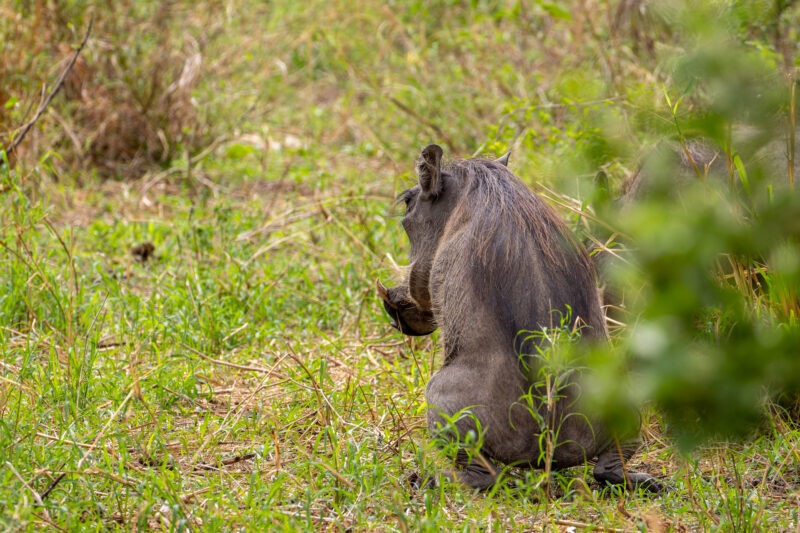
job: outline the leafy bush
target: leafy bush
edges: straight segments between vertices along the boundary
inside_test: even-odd
[[[617,262],[616,283],[627,287],[631,324],[628,344],[637,378],[639,400],[653,400],[666,414],[669,425],[685,444],[694,444],[711,436],[740,435],[749,431],[763,419],[765,402],[770,397],[796,398],[800,387],[800,329],[798,325],[800,269],[800,202],[791,180],[800,170],[800,143],[795,135],[795,76],[782,77],[773,56],[725,31],[739,19],[740,7],[711,4],[695,12],[683,11],[682,28],[693,31],[698,44],[674,62],[673,77],[664,97],[665,123],[671,123],[674,142],[660,144],[626,185],[617,210],[606,210],[607,223],[629,237],[631,249],[624,262]],[[720,23],[708,28],[697,23],[713,12]],[[682,92],[679,98],[669,96],[670,86]]]

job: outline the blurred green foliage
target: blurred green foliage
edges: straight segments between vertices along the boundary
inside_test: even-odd
[[[611,278],[627,292],[630,322],[625,347],[631,354],[636,400],[653,402],[665,413],[668,427],[682,445],[693,446],[711,437],[742,436],[763,422],[766,400],[781,396],[789,409],[796,409],[800,391],[800,331],[798,325],[800,270],[800,200],[790,181],[800,168],[800,143],[790,141],[795,124],[792,84],[796,84],[797,67],[782,68],[781,51],[746,39],[753,27],[744,27],[753,6],[748,3],[710,3],[674,12],[676,28],[692,40],[692,47],[672,60],[672,76],[663,96],[668,139],[646,156],[637,173],[626,184],[615,209],[603,208],[608,224],[629,238],[626,261],[617,261]],[[786,25],[778,2],[768,22],[763,11],[754,25]]]

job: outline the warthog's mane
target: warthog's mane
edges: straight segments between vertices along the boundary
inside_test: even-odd
[[[546,259],[553,267],[565,269],[577,259],[591,273],[593,267],[574,236],[551,207],[538,196],[532,193],[524,183],[504,166],[495,161],[486,159],[469,159],[450,162],[445,168],[467,188],[464,198],[452,216],[460,224],[468,223],[471,229],[471,237],[488,268],[499,267],[498,263],[521,259],[529,255],[531,238]],[[503,253],[489,254],[492,248]]]
[[[486,159],[454,160],[444,167],[465,190],[448,223],[448,230],[458,234],[459,243],[465,250],[462,259],[468,262],[472,283],[484,300],[492,302],[492,307],[506,315],[510,323],[521,328],[532,327],[523,316],[541,315],[543,308],[564,311],[564,302],[571,302],[574,306],[572,320],[579,318],[594,328],[596,335],[605,330],[602,314],[594,313],[591,298],[596,298],[594,267],[577,239],[552,208],[536,195],[514,174],[498,162]],[[550,298],[562,301],[541,301]]]

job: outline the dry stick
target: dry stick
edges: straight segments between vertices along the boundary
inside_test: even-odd
[[[194,498],[211,490],[211,487],[206,487],[190,493],[183,494],[179,497],[180,501],[184,504],[190,503]]]
[[[61,531],[65,530],[57,526],[52,520],[48,512],[44,507],[44,500],[53,486],[52,484],[41,496],[26,482],[9,461],[5,463],[5,464],[20,481],[32,494],[37,505],[41,507],[44,514],[44,518],[37,515],[36,516],[55,528]],[[61,474],[54,483],[56,483],[62,479],[65,474]]]
[[[799,80],[794,76],[792,76],[791,84],[790,99],[789,133],[789,151],[788,174],[788,181],[789,191],[793,190],[794,180],[794,164],[796,155],[795,150],[795,138],[796,116],[796,87]]]
[[[56,436],[47,434],[40,432],[35,433],[36,436],[50,441],[55,442],[72,445],[73,446],[90,450],[94,450],[96,448],[93,445],[72,440],[60,438]]]
[[[400,101],[396,97],[389,96],[388,100],[402,111],[434,131],[443,141],[443,142],[451,152],[457,151],[455,143],[452,140],[438,125],[423,117],[417,112]]]
[[[535,192],[545,199],[559,206],[583,217],[599,225],[605,229],[612,231],[621,238],[628,240],[632,240],[629,235],[621,232],[616,228],[601,219],[597,216],[575,205],[569,203],[563,199],[565,195],[556,192],[552,189],[540,184],[536,184],[533,188]]]
[[[247,453],[247,454],[236,456],[220,461],[219,464],[223,466],[227,466],[231,465],[248,460],[252,459],[256,457],[256,453]],[[201,464],[194,465],[193,470],[199,471],[212,470],[219,470],[219,468],[213,465],[204,463],[199,463]]]
[[[266,232],[270,232],[285,228],[295,222],[309,218],[312,218],[320,214],[320,206],[324,207],[326,211],[335,206],[347,204],[351,202],[369,200],[375,200],[384,201],[388,198],[386,195],[370,194],[365,194],[358,196],[339,196],[324,200],[315,199],[303,204],[299,204],[293,208],[288,209],[258,229],[240,233],[236,238],[237,241],[245,240],[258,236]]]
[[[691,482],[690,474],[687,469],[686,476],[686,485],[688,489],[689,497],[693,505],[697,508],[699,507],[708,518],[713,522],[715,526],[719,526],[719,521],[716,517],[712,515],[708,508],[708,506],[704,504],[702,499],[698,499],[695,495]]]
[[[254,458],[258,454],[254,453],[243,454],[245,455],[235,456],[221,461],[221,464],[227,466],[231,465]]]
[[[49,105],[62,86],[68,73],[71,71],[79,55],[85,46],[91,33],[93,25],[93,16],[91,16],[87,30],[78,48],[73,55],[70,61],[59,77],[54,88],[42,102],[31,120],[23,126],[21,133],[17,136],[9,147],[4,151],[9,159],[14,151],[41,116]],[[4,164],[5,159],[0,159],[0,167]]]
[[[244,262],[244,266],[248,266],[251,261],[285,243],[292,243],[299,240],[308,233],[312,232],[315,230],[323,227],[326,223],[321,223],[311,228],[310,231],[301,230],[274,241],[260,248],[248,259]],[[268,287],[271,288],[276,283],[273,279],[273,283]],[[285,273],[288,270],[284,270]]]
[[[273,221],[271,221],[257,229],[240,233],[235,240],[238,241],[248,240],[257,236],[262,238],[277,230],[284,229],[292,223],[315,217],[319,214],[317,210],[311,211],[301,212],[294,214],[290,211],[281,214]],[[285,218],[280,219],[280,215]]]
[[[89,449],[83,457],[78,462],[75,469],[76,471],[80,471],[83,464],[97,447],[100,440],[105,437],[105,434],[111,424],[118,416],[123,409],[134,395],[133,387],[118,408],[112,415],[90,445]],[[60,482],[67,474],[63,473],[55,479],[43,494],[45,498]]]
[[[297,363],[311,381],[312,386],[311,388],[321,405],[326,405],[330,411],[328,413],[323,410],[324,418],[324,422],[326,426],[330,424],[330,413],[335,413],[341,420],[341,415],[336,411],[322,390],[321,386],[314,377],[313,375],[295,352],[293,348],[289,342],[281,337],[277,337],[283,340],[289,351],[287,355]]]
[[[554,524],[573,528],[577,528],[588,529],[594,531],[621,533],[625,531],[624,529],[608,528],[591,524],[569,520],[560,519],[556,519],[552,521]]]
[[[234,368],[238,370],[252,371],[267,374],[259,387],[243,401],[239,413],[236,417],[240,417],[246,403],[266,386],[266,381],[273,377],[277,368],[287,356],[282,357],[269,368],[246,366],[227,362],[212,358],[185,344],[182,344],[183,347],[197,355],[201,358],[215,364],[222,366]],[[190,461],[191,463],[195,463],[210,442],[213,437],[223,430],[221,429],[209,435],[195,451]],[[231,413],[229,412],[225,417],[221,425],[223,427]],[[286,380],[272,383],[270,386],[276,386],[285,382]]]
[[[121,485],[123,485],[140,494],[139,485],[130,480],[114,474],[96,468],[93,468],[81,471],[63,471],[59,477],[62,477],[68,474],[71,474],[81,476],[97,476],[109,479]]]
[[[278,471],[282,470],[281,469],[280,450],[280,446],[278,438],[277,432],[274,428],[272,431],[272,435],[275,447],[275,466]]]
[[[34,488],[30,486],[14,467],[10,462],[6,461],[5,464],[19,481],[30,491],[37,505],[43,508],[44,515],[50,521],[50,516],[46,509],[44,509],[44,503],[42,497],[38,494]]]
[[[357,237],[337,216],[333,215],[332,211],[325,210],[320,202],[320,210],[326,215],[326,219],[332,221],[360,247],[370,255],[380,260],[380,257]]]
[[[274,368],[269,368],[259,367],[240,365],[217,359],[208,356],[186,344],[182,342],[182,347],[193,353],[202,359],[212,363],[216,365],[223,366],[245,371],[250,371],[268,374],[273,374]]]
[[[135,394],[133,388],[126,396],[121,404],[108,420],[91,444],[92,449],[83,456],[76,466],[79,469],[88,458],[93,450],[98,447],[99,441],[106,436],[105,435],[111,424],[119,415]]]
[[[230,435],[230,431],[226,425],[233,412],[234,416],[231,426],[235,426],[243,414],[250,400],[266,387],[266,382],[273,376],[267,375],[261,383],[253,392],[243,399],[240,405],[234,409],[228,412],[220,423],[220,428],[214,432],[209,434],[203,442],[195,451],[190,461],[193,465],[199,459],[200,455],[211,442],[214,437],[224,431],[226,433],[225,440]],[[286,380],[272,383],[270,386],[276,386],[286,382]],[[272,368],[276,368],[283,360],[282,358],[274,364]]]
[[[67,474],[66,472],[61,472],[53,481],[50,485],[42,494],[42,501],[44,501],[56,487]]]
[[[320,466],[322,467],[334,476],[338,480],[345,485],[351,490],[356,489],[353,483],[337,470],[320,459],[314,456],[303,448],[298,448],[297,450],[300,454],[305,455],[309,459],[316,462]]]
[[[0,376],[0,382],[3,382],[8,383],[18,388],[23,388],[27,389],[32,392],[32,388],[22,385],[22,384],[11,379]]]

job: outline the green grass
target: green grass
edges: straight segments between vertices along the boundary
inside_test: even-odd
[[[406,339],[390,328],[374,291],[375,279],[400,280],[409,249],[393,199],[412,182],[412,160],[424,144],[438,140],[452,157],[512,150],[511,168],[534,187],[548,187],[547,197],[579,232],[585,232],[594,172],[602,167],[617,185],[635,165],[643,148],[673,127],[673,110],[663,103],[666,67],[693,40],[665,14],[639,21],[636,9],[618,13],[616,3],[470,2],[367,3],[355,11],[347,2],[237,2],[175,3],[162,34],[141,41],[130,37],[149,30],[157,5],[111,11],[95,7],[96,29],[84,56],[96,66],[110,45],[119,58],[136,63],[137,80],[105,80],[93,87],[138,86],[151,72],[153,51],[169,45],[177,74],[195,48],[203,54],[202,75],[191,89],[195,114],[179,116],[186,127],[174,135],[170,158],[141,167],[123,164],[99,171],[68,138],[97,132],[98,124],[80,121],[80,103],[61,94],[26,141],[19,161],[0,169],[0,527],[11,530],[394,530],[405,531],[651,530],[788,531],[800,525],[800,434],[785,413],[770,412],[759,430],[740,443],[714,441],[688,454],[680,453],[671,443],[669,422],[653,407],[644,411],[645,445],[630,466],[663,477],[675,490],[655,498],[598,487],[584,467],[546,478],[542,472],[509,470],[506,483],[484,495],[451,485],[414,492],[405,481],[409,473],[444,468],[448,462],[425,435],[424,387],[442,360],[436,338]],[[54,79],[60,54],[35,42],[36,10],[13,4],[22,24],[14,29],[0,23],[0,41],[10,34],[21,72],[4,90],[19,100],[4,108],[3,144],[38,100],[39,82]],[[88,11],[81,3],[59,2],[57,11],[76,27],[71,33],[51,19],[52,39],[71,44],[80,39]],[[769,59],[776,53],[766,19],[730,31]],[[646,24],[658,46],[651,53],[641,47],[636,24]],[[139,262],[130,250],[142,242],[154,243],[154,256]],[[152,119],[156,130],[178,112],[171,108]],[[798,15],[791,11],[779,20],[789,29]],[[693,108],[684,102],[678,118],[686,121]],[[691,104],[701,106],[707,95],[698,91]]]

